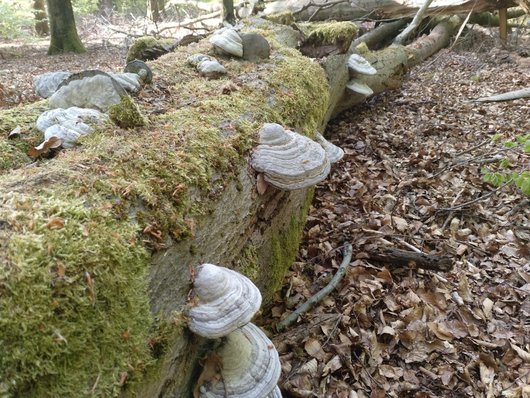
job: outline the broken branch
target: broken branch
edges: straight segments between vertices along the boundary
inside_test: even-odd
[[[296,321],[298,317],[312,308],[335,289],[344,276],[352,256],[352,245],[348,243],[345,247],[343,260],[336,274],[328,284],[305,302],[288,316],[276,325],[276,330],[279,332],[288,327]]]

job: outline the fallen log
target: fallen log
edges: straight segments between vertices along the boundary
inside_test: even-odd
[[[271,59],[258,64],[222,58],[229,75],[216,81],[203,78],[186,61],[191,54],[212,52],[207,40],[166,55],[150,63],[156,85],[146,88],[139,103],[141,111],[149,117],[149,127],[129,131],[109,125],[85,137],[78,148],[64,150],[55,158],[31,164],[24,151],[40,138],[33,126],[37,115],[47,106],[43,103],[1,111],[0,193],[0,390],[7,395],[35,397],[131,395],[149,397],[190,397],[201,354],[210,344],[186,330],[185,315],[190,282],[189,267],[206,261],[234,268],[253,279],[266,299],[281,285],[283,276],[295,258],[312,195],[311,188],[288,192],[270,189],[260,197],[255,190],[255,177],[246,162],[262,122],[277,122],[310,136],[322,125],[328,99],[328,85],[321,66],[280,43],[297,43],[297,33],[290,28],[257,21],[254,29],[267,36],[274,46]],[[7,141],[6,135],[20,125],[22,139]]]
[[[268,15],[291,11],[296,20],[303,21],[311,20],[316,21],[333,19],[339,21],[363,19],[369,18],[380,19],[413,17],[424,2],[420,0],[411,2],[387,0],[360,0],[352,2],[346,1],[334,1],[332,7],[325,7],[328,2],[321,0],[279,0],[267,4],[263,14]],[[502,8],[516,7],[519,4],[511,0],[464,0],[447,2],[442,0],[433,2],[427,10],[424,16],[448,16],[471,11],[475,12],[492,11]],[[529,0],[519,0],[525,2]]]

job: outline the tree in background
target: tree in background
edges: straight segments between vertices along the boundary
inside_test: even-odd
[[[77,33],[71,0],[47,0],[49,18],[51,29],[51,37],[50,46],[47,53],[50,55],[67,52],[81,53],[86,51]]]
[[[98,6],[99,14],[102,16],[106,18],[110,17],[113,11],[114,7],[113,0],[98,0]]]
[[[34,0],[33,4],[33,8],[35,17],[35,30],[38,35],[42,37],[49,35],[50,32],[48,22],[47,15],[45,7],[45,0]]]
[[[235,25],[236,21],[234,10],[234,1],[232,0],[223,0],[223,21],[225,21],[232,25]]]

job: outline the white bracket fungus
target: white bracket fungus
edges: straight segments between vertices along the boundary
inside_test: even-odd
[[[280,125],[273,123],[265,123],[260,132],[259,144],[254,150],[251,156],[250,163],[253,169],[263,174],[263,179],[280,190],[293,190],[310,187],[324,180],[330,172],[330,161],[321,145],[314,141],[298,133],[283,129]]]
[[[189,309],[189,328],[195,333],[204,337],[213,339],[225,336],[243,325],[247,324],[260,307],[262,298],[258,288],[246,277],[232,270],[211,264],[203,264],[198,266],[194,284],[194,292],[200,303]]]
[[[225,341],[216,352],[221,361],[222,375],[215,375],[205,380],[199,388],[200,398],[256,398],[279,397],[270,393],[278,394],[277,384],[281,371],[281,366],[278,353],[273,344],[259,328],[250,323],[236,330],[228,335]]]
[[[204,54],[198,53],[197,53],[188,57],[187,62],[190,66],[197,67],[198,64],[203,61],[208,60],[212,60],[212,57],[209,56]]]
[[[348,68],[355,72],[362,74],[369,75],[373,75],[377,74],[377,70],[363,57],[357,54],[352,54],[348,59],[347,66],[348,64]]]
[[[317,142],[322,146],[326,153],[330,163],[335,163],[341,160],[344,155],[344,151],[339,147],[330,142],[323,137],[323,135],[317,132],[315,138],[316,142]]]
[[[373,94],[373,90],[366,84],[359,80],[354,78],[355,79],[351,79],[347,84],[346,87],[352,91],[360,94],[365,96],[369,96]]]
[[[231,28],[225,27],[213,33],[209,40],[213,45],[215,51],[221,55],[230,55],[242,58],[243,54],[243,45],[242,40],[237,31]]]
[[[46,140],[54,136],[60,138],[62,142],[62,146],[66,148],[72,147],[79,137],[91,133],[94,129],[88,124],[95,124],[100,123],[108,119],[108,116],[96,110],[75,107],[71,107],[66,109],[52,109],[41,114],[36,121],[36,125],[39,130],[43,132]]]

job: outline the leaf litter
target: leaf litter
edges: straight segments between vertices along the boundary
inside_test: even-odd
[[[529,154],[508,150],[491,138],[500,133],[505,141],[530,131],[530,101],[523,99],[503,103],[475,104],[468,99],[526,87],[530,79],[529,61],[512,52],[495,48],[482,53],[444,50],[409,72],[400,90],[384,93],[341,115],[328,126],[326,136],[345,150],[345,158],[333,168],[330,178],[317,186],[301,248],[282,288],[260,322],[273,331],[276,324],[325,286],[337,271],[345,243],[352,242],[355,257],[338,288],[286,330],[272,333],[283,363],[280,386],[285,397],[528,397],[530,393],[530,205],[520,191],[508,185],[496,188],[484,182],[481,168],[505,158],[520,170],[529,170]],[[448,272],[393,267],[373,261],[369,255],[390,247],[452,258],[454,268]]]

